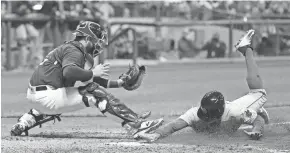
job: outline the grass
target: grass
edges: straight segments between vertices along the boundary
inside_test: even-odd
[[[227,100],[233,100],[246,93],[248,89],[245,79],[246,73],[245,63],[214,63],[216,64],[206,63],[201,64],[193,63],[185,64],[163,64],[156,66],[147,66],[147,74],[141,87],[134,91],[128,91],[121,89],[108,89],[112,93],[136,112],[140,112],[148,110],[152,110],[152,116],[178,116],[184,112],[189,108],[197,105],[204,94],[209,91],[214,90],[221,91],[225,96]],[[276,116],[285,118],[289,117],[289,107],[284,108],[284,106],[290,106],[290,100],[289,90],[290,82],[290,61],[263,61],[258,63],[260,70],[268,95],[268,101],[266,105],[270,110],[270,114]],[[30,109],[32,107],[25,98],[29,79],[32,72],[27,72],[23,73],[2,73],[1,108],[1,113],[2,117],[12,117],[19,116]],[[102,115],[94,108],[88,108],[88,109],[62,114],[66,116],[91,116]],[[111,78],[117,78],[119,74],[126,71],[126,67],[113,67],[111,70]]]

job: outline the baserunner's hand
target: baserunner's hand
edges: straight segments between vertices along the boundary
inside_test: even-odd
[[[156,133],[141,133],[138,135],[141,140],[144,140],[148,142],[149,143],[157,141],[161,136],[160,134]]]
[[[255,140],[259,140],[263,135],[261,132],[249,131],[244,130],[244,133],[250,137],[250,139]]]
[[[104,63],[106,64],[100,64],[96,66],[92,69],[93,75],[95,77],[107,77],[109,76],[108,71],[109,73],[110,64],[108,63]]]

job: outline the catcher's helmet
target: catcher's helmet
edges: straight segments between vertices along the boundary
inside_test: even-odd
[[[224,97],[221,92],[216,91],[212,91],[207,93],[206,93],[203,98],[202,98],[200,107],[197,114],[199,118],[205,121],[210,121],[214,119],[220,119],[223,114],[225,106],[225,102]]]
[[[97,23],[89,21],[82,21],[84,22],[80,22],[76,29],[74,33],[77,36],[82,36],[91,37],[94,45],[94,50],[91,52],[88,53],[90,54],[94,57],[98,55],[103,51],[103,47],[106,45],[108,45],[108,39],[107,32],[105,29],[105,27]]]

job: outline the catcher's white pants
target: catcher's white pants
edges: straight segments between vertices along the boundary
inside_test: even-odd
[[[44,114],[59,114],[76,111],[79,110],[86,108],[86,107],[82,100],[82,95],[80,95],[77,87],[71,87],[54,89],[49,86],[45,86],[49,89],[42,91],[35,91],[35,87],[30,86],[27,91],[27,98],[33,105],[33,107],[39,111]],[[95,98],[91,95],[87,95],[91,107],[96,102]]]

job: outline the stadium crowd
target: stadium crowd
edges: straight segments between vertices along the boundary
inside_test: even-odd
[[[281,18],[289,16],[290,12],[288,8],[290,7],[290,2],[286,1],[267,1],[263,0],[255,1],[235,1],[231,0],[223,1],[203,1],[166,1],[162,2],[161,15],[170,17],[181,16],[188,19],[202,19],[204,20],[215,19],[214,15],[218,12],[223,13],[229,13],[241,17],[246,15],[254,18],[261,17],[272,17]],[[83,16],[88,17],[104,18],[111,17],[154,17],[155,15],[156,7],[161,3],[155,2],[148,2],[142,1],[138,2],[122,1],[64,1],[63,5],[64,11],[66,16],[75,17],[79,17]],[[30,12],[34,12],[46,14],[50,14],[56,11],[59,11],[59,3],[56,1],[12,1],[12,13],[16,13],[18,9],[26,7]],[[1,1],[1,15],[6,14],[7,12],[7,1]]]
[[[282,18],[290,18],[290,12],[288,8],[290,7],[290,2],[284,1],[266,1],[262,0],[258,1],[235,1],[231,0],[225,1],[201,1],[178,1],[148,2],[142,1],[138,2],[122,1],[63,1],[63,3],[56,1],[11,1],[11,12],[8,11],[7,1],[1,1],[1,16],[16,16],[20,17],[27,16],[36,16],[47,15],[54,17],[65,19],[66,18],[78,18],[82,17],[105,21],[112,17],[121,17],[125,18],[134,17],[156,17],[156,12],[159,6],[161,17],[166,17],[179,18],[187,20],[213,20],[233,18],[250,18],[254,19],[263,18],[273,18],[277,19]],[[17,67],[20,69],[36,64],[26,64],[33,59],[35,59],[34,63],[41,61],[43,56],[39,47],[28,47],[28,44],[35,46],[40,43],[38,39],[44,33],[40,29],[45,25],[40,23],[20,22],[12,25],[15,30],[15,38],[18,49],[20,52],[20,59]],[[116,49],[121,51],[115,54],[115,58],[130,58],[132,53],[132,46],[130,50],[130,45],[122,45],[127,47],[127,52],[121,49]],[[64,24],[59,24],[60,29],[60,34],[66,39],[70,39],[66,32],[61,32],[61,30],[67,28],[69,32],[76,28],[77,22],[64,26]],[[194,48],[194,46],[187,42],[186,38],[182,37],[179,42],[178,47],[181,56],[183,49],[179,46],[186,46],[186,44]],[[125,44],[121,41],[127,42],[124,38],[120,38],[120,43],[116,42],[116,47],[121,48],[120,45]],[[224,57],[224,49],[222,49],[218,55],[220,57]],[[138,44],[143,44],[144,49],[144,43],[149,43],[146,38]],[[1,27],[2,33],[5,33],[4,28],[5,25],[1,22],[2,28]],[[154,56],[143,54],[146,58],[157,57]],[[5,35],[1,35],[2,42],[4,42]],[[56,26],[56,23],[50,23],[51,27]],[[222,48],[227,48],[223,44]],[[212,57],[208,52],[208,57]],[[202,47],[206,49],[211,47]]]

